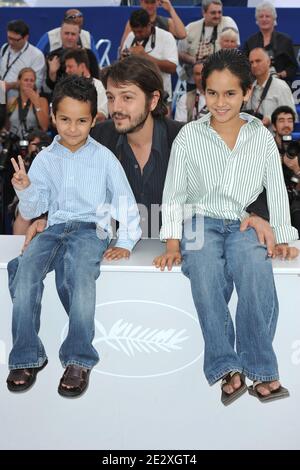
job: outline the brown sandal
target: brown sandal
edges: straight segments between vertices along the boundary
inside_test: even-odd
[[[58,388],[58,393],[63,396],[72,398],[77,397],[83,394],[87,390],[89,382],[89,377],[91,369],[86,369],[80,366],[72,364],[72,365],[67,366],[60,381]]]
[[[221,399],[222,403],[226,406],[232,403],[233,402],[247,391],[247,386],[245,382],[245,375],[237,371],[231,371],[222,379],[221,384],[222,392]],[[239,375],[241,383],[240,388],[236,389],[231,393],[227,393],[223,389],[225,385],[231,385],[231,381],[232,379],[235,375]]]
[[[269,402],[275,400],[289,397],[289,393],[288,389],[287,389],[281,385],[276,389],[275,390],[271,390],[268,386],[271,382],[254,381],[252,385],[248,387],[248,391],[250,395],[254,396],[264,403],[265,402]],[[267,386],[270,392],[270,393],[266,395],[261,394],[256,388],[260,385]]]
[[[29,390],[32,387],[36,380],[37,373],[43,369],[47,364],[49,360],[46,359],[41,367],[30,368],[12,369],[9,374],[7,378],[7,388],[12,392],[21,392]],[[17,384],[18,380],[19,381],[25,382],[21,384]]]

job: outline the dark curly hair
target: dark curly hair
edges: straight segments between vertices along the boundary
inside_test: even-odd
[[[215,71],[221,71],[225,69],[229,70],[229,71],[239,79],[241,87],[243,91],[243,96],[250,89],[253,82],[254,78],[251,72],[251,68],[250,63],[248,59],[244,53],[237,49],[222,49],[217,52],[208,56],[204,63],[204,66],[202,72],[202,84],[203,90],[205,90],[208,77]]]
[[[97,92],[95,87],[93,83],[93,79],[91,78],[80,77],[76,75],[72,75],[62,78],[56,85],[53,94],[52,107],[52,111],[55,116],[56,114],[59,103],[66,97],[69,97],[75,100],[83,102],[90,102],[91,108],[91,114],[93,119],[97,113]]]

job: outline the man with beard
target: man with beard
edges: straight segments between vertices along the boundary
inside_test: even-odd
[[[181,123],[166,118],[167,108],[163,100],[163,83],[158,67],[148,59],[140,56],[130,56],[110,66],[102,79],[107,95],[109,112],[112,120],[96,125],[91,134],[95,139],[113,151],[120,161],[124,169],[141,212],[141,223],[144,236],[159,237],[159,209],[162,199],[163,187],[169,159],[170,151],[173,141],[182,126]]]

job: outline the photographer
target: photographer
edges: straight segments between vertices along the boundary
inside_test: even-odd
[[[145,9],[139,9],[133,11],[130,17],[130,26],[132,31],[129,33],[123,45],[121,53],[121,59],[130,55],[136,55],[146,57],[157,65],[161,73],[163,80],[164,90],[169,94],[169,104],[172,100],[172,93],[171,74],[176,72],[176,67],[178,64],[178,55],[176,42],[172,34],[152,25],[150,19],[149,15]]]
[[[286,105],[291,107],[296,114],[295,106],[291,90],[287,84],[282,80],[270,74],[270,58],[266,51],[262,48],[254,48],[249,55],[249,59],[251,66],[251,71],[255,78],[256,79],[253,85],[252,93],[246,105],[246,111],[251,110],[256,117],[260,116],[264,125],[272,132],[271,118],[272,112],[279,106]]]
[[[284,136],[291,136],[294,128],[295,118],[295,112],[288,106],[281,106],[276,108],[271,117],[272,125],[275,134],[275,138],[282,160],[284,178],[289,197],[291,218],[292,225],[297,229],[300,237],[300,142],[295,142],[291,141],[290,144],[285,144]],[[297,154],[297,146],[299,150]]]
[[[51,143],[52,139],[48,134],[38,129],[34,129],[28,136],[26,141],[19,141],[22,145],[20,149],[20,154],[21,152],[25,165],[27,173],[35,157],[42,149],[46,147]],[[10,218],[14,220],[13,225],[13,234],[15,235],[24,234],[31,222],[23,219],[20,215],[18,211],[18,199],[16,195],[8,208],[8,211],[10,215]]]

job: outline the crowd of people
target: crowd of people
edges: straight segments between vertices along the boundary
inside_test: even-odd
[[[47,356],[38,334],[43,281],[48,272],[55,270],[59,297],[69,317],[69,332],[60,349],[60,359],[65,370],[57,391],[65,397],[79,396],[87,389],[91,370],[98,360],[98,353],[92,345],[95,304],[95,282],[99,275],[101,258],[112,261],[128,257],[141,235],[166,240],[166,253],[157,256],[152,263],[162,270],[182,263],[182,272],[190,279],[193,298],[205,341],[204,371],[209,385],[221,380],[223,405],[228,405],[247,391],[263,402],[288,396],[289,391],[280,384],[276,355],[272,346],[278,315],[278,305],[271,264],[272,257],[294,258],[299,252],[287,244],[300,238],[300,154],[290,152],[285,137],[291,135],[298,117],[290,86],[297,70],[292,41],[286,34],[274,31],[277,15],[272,3],[264,2],[255,8],[259,31],[241,46],[238,26],[232,18],[223,16],[221,0],[202,0],[202,18],[184,27],[170,0],[140,0],[140,8],[133,11],[125,27],[119,50],[119,61],[99,71],[95,41],[89,32],[83,29],[83,14],[77,9],[66,10],[61,26],[44,34],[35,48],[29,41],[29,29],[23,20],[12,20],[7,26],[7,43],[0,48],[1,110],[4,115],[2,124],[8,140],[14,135],[21,140],[38,139],[46,144],[42,151],[20,155],[18,144],[11,152],[12,161],[2,165],[8,190],[4,200],[7,210],[4,226],[12,220],[13,234],[26,234],[23,254],[8,264],[9,283],[13,304],[13,347],[9,357],[8,389],[14,392],[28,390],[35,382],[37,373],[47,365]],[[177,70],[186,90],[178,100],[173,99],[171,77]],[[228,314],[228,305],[234,285],[239,297],[235,328]],[[116,245],[109,247],[111,232],[109,216],[119,222]],[[157,15],[157,6],[162,6],[170,17]],[[254,383],[247,389],[246,377]]]

